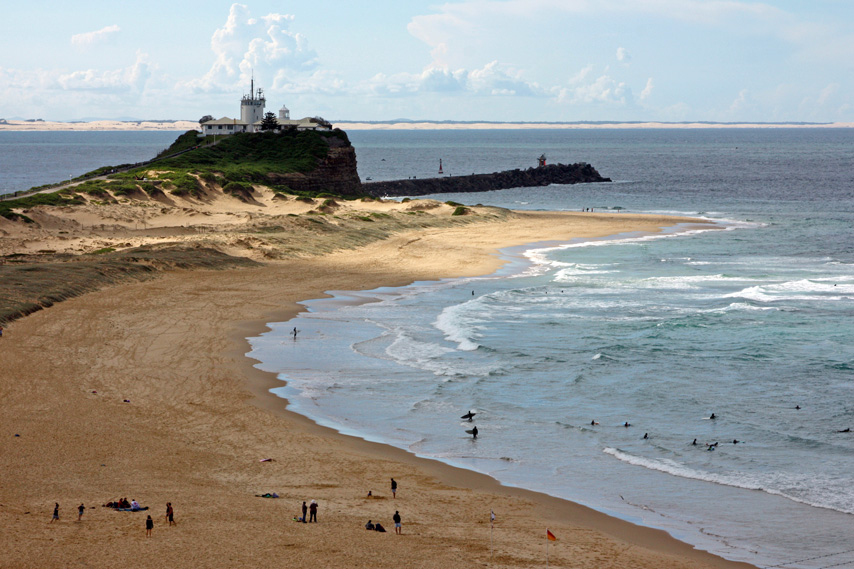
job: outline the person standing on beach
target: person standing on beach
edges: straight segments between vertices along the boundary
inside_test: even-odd
[[[59,520],[59,509],[60,507],[58,503],[55,503],[55,506],[53,511],[52,518],[50,523],[52,523]]]
[[[151,537],[153,528],[154,526],[153,520],[150,515],[148,515],[146,521],[146,535],[147,537]]]
[[[317,523],[316,515],[317,513],[318,505],[316,501],[312,500],[309,508],[310,510],[310,516],[309,520],[310,524],[312,522]]]
[[[399,535],[400,535],[402,531],[401,516],[399,515],[399,511],[395,511],[393,518],[394,523],[395,527],[395,533]]]
[[[83,503],[81,503],[78,508],[78,521],[81,521],[83,515],[85,510],[85,507]]]
[[[305,523],[307,522],[307,518],[308,508],[305,501],[303,501],[302,506],[302,522]]]
[[[393,495],[393,499],[396,498],[397,482],[393,479],[395,478],[391,478],[391,490]]]
[[[174,518],[174,513],[173,508],[171,502],[167,502],[166,506],[167,506],[165,517],[167,521],[169,526],[175,525]]]

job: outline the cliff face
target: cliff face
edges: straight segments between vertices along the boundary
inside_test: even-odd
[[[571,184],[597,182],[611,182],[610,178],[603,177],[590,164],[578,163],[570,165],[556,164],[524,170],[519,169],[488,174],[475,174],[467,176],[389,181],[366,183],[362,185],[363,192],[376,197],[389,196],[414,196],[430,194],[480,192],[521,187],[534,187],[555,184]]]
[[[364,194],[361,182],[357,172],[357,164],[355,150],[347,141],[338,138],[330,137],[325,139],[329,144],[330,148],[326,157],[318,161],[316,168],[312,171],[307,173],[290,173],[284,174],[271,172],[266,175],[267,180],[271,185],[286,186],[295,191],[326,192],[333,194],[347,196],[352,195],[359,196]]]

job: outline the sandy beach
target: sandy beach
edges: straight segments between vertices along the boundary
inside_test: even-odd
[[[298,301],[322,296],[325,290],[366,289],[448,277],[490,274],[500,266],[499,248],[534,242],[610,235],[630,231],[655,232],[685,219],[638,215],[529,212],[471,220],[464,224],[401,229],[366,245],[330,248],[330,252],[280,259],[259,253],[260,267],[225,270],[172,270],[145,282],[128,282],[66,300],[11,323],[0,339],[0,388],[4,409],[0,419],[0,566],[7,567],[301,566],[322,567],[538,567],[546,565],[546,527],[558,538],[548,547],[549,567],[664,568],[748,567],[696,550],[660,531],[639,527],[557,498],[499,485],[488,477],[415,457],[401,450],[344,436],[285,410],[285,401],[267,392],[281,382],[252,366],[245,337],[261,333],[268,322],[287,320],[299,310]],[[82,245],[57,222],[64,235],[38,234],[42,250]],[[138,500],[148,512],[118,512],[101,506],[120,497]],[[302,502],[318,501],[317,525],[293,522]],[[367,520],[381,521],[389,533],[366,532]],[[169,527],[164,519],[167,501],[174,505],[176,525]],[[402,536],[394,535],[392,517],[397,509],[402,517]],[[145,518],[150,513],[155,523],[151,538],[145,536]],[[393,500],[388,483],[393,476],[401,486]],[[55,501],[60,504],[60,520],[50,524]],[[243,251],[235,239],[229,242],[232,254]],[[170,225],[184,227],[171,209]],[[104,234],[85,247],[103,246]],[[82,520],[77,522],[77,506],[86,505]],[[497,514],[494,530],[490,531],[490,510]],[[154,240],[162,229],[147,227]],[[212,239],[211,232],[186,238]],[[255,497],[276,491],[278,499]],[[139,226],[139,218],[119,222]],[[5,240],[15,237],[5,225]]]

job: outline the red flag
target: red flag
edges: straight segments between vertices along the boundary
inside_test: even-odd
[[[551,531],[547,529],[547,539],[550,541],[556,541],[557,539]]]

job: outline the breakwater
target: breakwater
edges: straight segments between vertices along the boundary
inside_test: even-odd
[[[518,169],[486,174],[474,174],[466,176],[452,176],[437,178],[413,179],[389,181],[369,182],[361,184],[363,192],[375,197],[392,196],[413,196],[444,193],[456,193],[481,192],[522,187],[534,187],[555,184],[571,184],[601,182],[611,182],[610,178],[602,177],[594,167],[586,163],[577,163],[572,165],[556,164],[531,168],[524,170]]]

